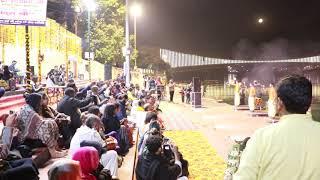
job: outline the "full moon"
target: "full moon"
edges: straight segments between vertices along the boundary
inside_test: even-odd
[[[260,18],[258,20],[259,25],[260,23],[261,25],[264,21],[264,19]]]

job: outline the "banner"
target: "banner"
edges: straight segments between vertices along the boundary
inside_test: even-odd
[[[45,26],[46,21],[47,1],[48,0],[0,0],[0,24],[9,25],[18,25],[39,26]]]

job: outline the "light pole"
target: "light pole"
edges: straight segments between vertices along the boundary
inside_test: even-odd
[[[91,68],[91,61],[93,57],[90,56],[93,56],[93,53],[91,53],[91,38],[90,40],[91,32],[91,12],[95,11],[96,7],[96,5],[94,1],[92,0],[83,0],[83,3],[84,1],[87,9],[88,15],[88,48],[89,58],[88,56],[89,62],[89,79],[91,82],[91,73],[92,75]]]
[[[137,17],[140,17],[142,13],[142,11],[141,6],[137,3],[136,3],[132,6],[131,11],[131,12],[134,18],[134,46],[136,52],[137,50]],[[137,67],[137,61],[135,58],[135,67]]]
[[[125,65],[125,69],[126,85],[128,87],[130,87],[130,51],[129,28],[129,14],[128,9],[129,11],[129,6],[128,1],[130,0],[126,0],[126,17],[125,28],[126,26],[125,33],[125,43],[126,41],[125,48],[125,58],[126,60]]]

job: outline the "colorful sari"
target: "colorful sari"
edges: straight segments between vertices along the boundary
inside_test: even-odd
[[[20,111],[17,118],[17,128],[19,129],[18,138],[19,142],[22,143],[27,139],[40,140],[49,148],[53,148],[57,146],[57,142],[59,135],[59,131],[58,127],[56,123],[53,119],[45,119],[45,120],[40,117],[38,113],[36,113],[30,105],[25,105]]]

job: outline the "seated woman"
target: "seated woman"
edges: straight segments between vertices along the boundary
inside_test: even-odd
[[[66,133],[66,132],[68,128],[68,124],[71,122],[69,116],[66,115],[62,113],[57,112],[56,110],[49,106],[49,98],[47,94],[43,92],[42,97],[41,112],[41,116],[46,119],[49,118],[50,120],[50,118],[55,120],[59,128],[59,132],[63,137],[65,140],[67,137],[68,133]]]
[[[105,130],[105,134],[108,134],[112,132],[113,131],[118,131],[121,127],[120,121],[118,120],[116,116],[117,110],[115,104],[107,104],[104,111],[103,116],[102,122],[103,122]]]
[[[120,120],[120,124],[124,126],[125,126],[126,129],[128,133],[129,143],[130,141],[130,146],[132,146],[134,144],[133,139],[133,133],[134,127],[134,123],[130,122],[127,118],[123,118],[121,111],[121,108],[119,103],[115,103],[116,111],[116,117],[119,122]]]
[[[118,141],[118,143],[120,147],[120,149],[118,153],[123,154],[127,153],[130,147],[130,142],[128,136],[128,131],[126,127],[121,125],[120,121],[118,120],[116,116],[117,110],[115,104],[107,104],[104,111],[103,116],[102,122],[103,122],[105,130],[105,134],[109,134],[113,132],[116,132],[116,135],[114,136]]]
[[[26,96],[26,105],[22,107],[17,117],[16,127],[19,131],[18,136],[18,141],[22,144],[26,142],[26,140],[30,142],[30,141],[39,140],[48,147],[50,153],[52,158],[59,158],[64,156],[68,153],[64,151],[58,151],[57,148],[58,143],[57,142],[59,135],[59,131],[57,123],[52,119],[43,119],[39,114],[42,101],[42,95],[35,93],[33,93]]]
[[[51,167],[48,172],[48,179],[51,180],[81,180],[81,170],[79,162],[77,161],[67,159],[63,159],[54,163]]]
[[[62,113],[57,112],[56,110],[49,106],[49,98],[47,94],[46,93],[42,93],[42,97],[41,112],[41,116],[45,117],[43,118],[48,118],[57,119],[57,121],[69,121],[71,120],[67,120],[68,116]]]
[[[81,171],[81,179],[84,180],[95,180],[97,179],[95,175],[99,165],[99,155],[97,150],[93,147],[81,147],[75,151],[72,157],[72,159],[79,162],[80,163]]]

